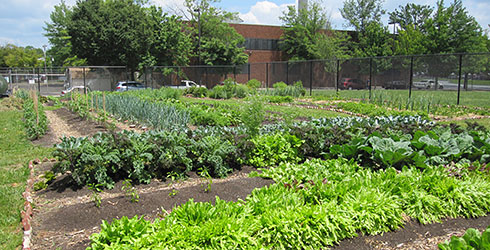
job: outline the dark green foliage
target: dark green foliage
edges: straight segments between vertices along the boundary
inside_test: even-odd
[[[228,141],[224,141],[217,137],[211,136],[207,136],[195,141],[193,147],[193,152],[195,159],[193,168],[203,168],[208,170],[213,175],[219,177],[226,177],[228,173],[232,171],[232,167],[237,166],[235,153],[237,149]]]

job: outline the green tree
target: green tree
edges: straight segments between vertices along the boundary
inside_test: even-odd
[[[149,27],[153,31],[150,37],[148,37],[149,49],[142,63],[146,66],[153,66],[157,65],[162,66],[179,66],[188,65],[190,60],[190,55],[192,52],[192,41],[190,35],[185,30],[185,25],[182,21],[181,18],[174,15],[169,16],[160,9],[152,5],[148,10],[149,16]]]
[[[426,20],[429,19],[434,9],[428,5],[420,5],[412,3],[409,3],[404,6],[399,5],[399,9],[394,10],[393,12],[389,13],[389,19],[390,23],[398,23],[403,30],[407,29],[409,27],[416,30],[423,26]]]
[[[147,10],[142,6],[146,3],[142,1],[124,0],[87,0],[85,1],[78,1],[74,7],[71,16],[71,20],[68,24],[67,28],[70,38],[72,46],[72,51],[80,58],[86,58],[88,64],[95,65],[126,65],[133,73],[146,54],[150,45],[147,38],[152,35],[152,31],[148,25]],[[135,75],[131,73],[131,78]]]
[[[381,15],[385,14],[385,11],[382,7],[382,0],[345,0],[343,6],[340,10],[342,17],[348,21],[348,27],[354,27],[355,30],[361,33],[361,37],[366,30],[369,24],[373,22],[380,23]]]
[[[454,0],[449,7],[444,7],[444,0],[437,1],[437,7],[433,17],[428,19],[422,29],[426,33],[427,49],[430,54],[436,54],[478,52],[487,52],[486,42],[486,38],[482,28],[473,17],[469,15],[461,0]],[[437,81],[439,77],[448,75],[457,71],[456,64],[450,63],[458,60],[453,56],[446,56],[444,57],[435,57],[433,61],[428,65],[428,70],[429,74],[435,76]],[[476,57],[467,57],[474,62],[466,62],[464,81],[465,87],[467,87],[468,77],[468,73],[477,72],[483,67],[486,60],[482,60]]]
[[[3,58],[5,66],[10,67],[40,67],[44,65],[43,51],[41,49],[30,46],[25,47],[18,47],[14,45],[6,45],[8,52]]]
[[[50,57],[54,59],[53,65],[74,66],[82,65],[86,64],[86,59],[79,59],[72,51],[72,47],[70,39],[71,38],[68,32],[68,26],[71,20],[72,9],[62,0],[59,5],[54,6],[54,11],[50,15],[50,22],[45,22],[45,27],[43,27],[46,33],[44,34],[48,39],[51,46],[47,53]]]
[[[191,24],[189,30],[193,38],[195,61],[197,63],[209,65],[237,65],[246,63],[248,60],[248,55],[244,53],[244,48],[239,46],[246,41],[241,35],[237,33],[235,29],[229,26],[227,22],[239,19],[236,13],[227,12],[211,5],[220,1],[218,0],[186,0],[185,5],[188,11],[191,15]],[[199,37],[199,25],[201,32]]]
[[[398,34],[397,33],[397,38],[395,42],[395,55],[416,55],[425,54],[428,52],[427,47],[427,38],[425,34],[421,31],[416,28],[415,25],[407,24],[404,29],[400,30]]]
[[[294,60],[328,59],[335,58],[347,58],[347,50],[344,44],[347,39],[345,33],[332,31],[326,14],[318,2],[314,2],[309,4],[306,8],[301,9],[297,12],[294,6],[290,6],[286,12],[280,18],[283,22],[282,28],[284,32],[282,36],[281,48]]]

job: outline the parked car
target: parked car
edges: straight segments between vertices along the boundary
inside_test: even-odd
[[[69,93],[76,92],[81,94],[85,93],[85,87],[83,86],[72,86],[74,87],[69,87],[66,89],[62,91],[61,90],[61,95],[64,95]],[[87,92],[91,91],[91,90],[87,85]]]
[[[145,89],[146,87],[143,83],[135,81],[121,81],[116,84],[116,91],[120,92],[132,90],[136,90]]]
[[[436,83],[435,80],[431,79],[425,79],[415,82],[413,82],[413,87],[417,88],[418,89],[432,89],[434,88]],[[444,84],[440,81],[438,81],[438,87],[439,89],[443,89],[444,88]]]
[[[366,83],[358,79],[348,78],[344,78],[341,80],[341,84],[339,87],[342,89],[350,89],[348,90],[357,89],[365,89],[366,87]]]
[[[206,86],[198,84],[193,81],[189,80],[182,80],[180,85],[174,85],[169,87],[174,88],[184,89],[194,87],[206,87]]]
[[[395,80],[397,81],[393,81],[385,82],[383,87],[386,89],[406,89],[408,88],[408,84],[404,81],[403,81]]]

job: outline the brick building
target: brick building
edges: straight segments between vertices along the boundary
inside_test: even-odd
[[[283,33],[283,31],[280,26],[261,25],[247,24],[230,24],[235,30],[245,38],[245,45],[246,52],[249,56],[249,63],[260,63],[278,61],[283,61],[287,59],[285,54],[280,50],[279,45],[280,38]]]

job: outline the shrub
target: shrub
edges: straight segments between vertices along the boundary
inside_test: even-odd
[[[194,97],[200,98],[205,97],[208,95],[208,91],[207,88],[203,87],[197,87],[193,86],[193,87],[185,89],[183,93],[185,95],[190,95]]]
[[[250,88],[251,89],[256,89],[261,87],[261,82],[256,79],[253,79],[249,80],[246,84],[246,86]]]
[[[287,84],[281,81],[281,82],[274,83],[273,86],[274,89],[280,89],[287,88],[288,86]]]
[[[231,93],[228,93],[225,88],[225,86],[222,86],[218,85],[214,87],[208,92],[208,97],[215,99],[228,99],[232,97]]]

